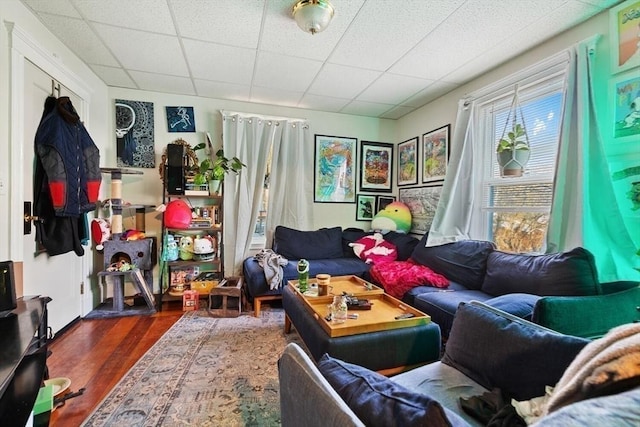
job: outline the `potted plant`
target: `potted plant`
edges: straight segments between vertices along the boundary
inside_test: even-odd
[[[209,189],[211,194],[219,194],[220,188],[226,174],[230,172],[239,173],[242,168],[247,166],[236,157],[229,159],[224,156],[223,149],[218,149],[213,160],[208,157],[201,161],[197,166],[194,177],[194,184],[198,185],[209,184]],[[194,151],[200,150],[206,147],[206,143],[200,143],[194,147]]]
[[[514,122],[511,130],[499,140],[496,150],[498,160],[501,170],[501,176],[517,177],[521,176],[530,157],[530,148],[526,132],[522,124]]]

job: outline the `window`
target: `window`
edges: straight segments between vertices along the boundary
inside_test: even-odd
[[[517,88],[519,116],[521,111],[530,148],[530,157],[521,176],[502,176],[497,158],[496,147],[507,126],[511,127],[513,120],[512,102],[517,89],[514,84],[510,90],[489,94],[479,101],[477,110],[479,129],[481,167],[476,172],[482,190],[482,234],[495,243],[499,250],[518,253],[542,251],[549,219],[553,190],[553,183],[559,139],[565,80],[565,66],[544,71],[544,76],[537,75],[521,80]]]

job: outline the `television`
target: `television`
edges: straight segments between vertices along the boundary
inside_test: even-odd
[[[13,261],[2,261],[0,264],[0,318],[11,316],[13,310],[17,307],[16,302],[16,298],[15,279],[13,265]]]

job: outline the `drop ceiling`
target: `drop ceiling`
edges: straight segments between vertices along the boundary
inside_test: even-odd
[[[22,0],[39,18],[50,31],[73,51],[109,86],[258,103],[384,118],[397,119],[554,36],[617,4],[620,0],[331,0],[337,12],[327,30],[314,36],[300,30],[290,15],[295,0]]]

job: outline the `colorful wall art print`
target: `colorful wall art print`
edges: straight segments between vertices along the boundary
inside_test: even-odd
[[[640,135],[640,73],[629,72],[615,79],[612,87],[614,99],[614,138],[622,138],[629,137],[637,142],[638,135]]]
[[[314,183],[314,202],[355,203],[355,167],[357,138],[352,138],[321,135],[315,135],[315,160]]]
[[[413,138],[398,144],[398,186],[409,185],[413,185],[417,184],[417,168],[418,158],[417,159],[418,152],[417,150],[418,146],[418,137]]]
[[[168,132],[196,132],[195,124],[194,107],[189,107],[179,106],[175,107],[167,106],[166,109]]]
[[[414,234],[423,235],[429,231],[434,218],[437,206],[441,195],[442,189],[441,185],[435,186],[428,186],[416,188],[403,188],[399,190],[399,201],[408,206],[412,216],[412,223],[410,233]]]
[[[422,175],[422,182],[427,183],[433,181],[444,180],[448,163],[449,143],[449,133],[450,125],[447,125],[424,134],[422,142],[422,159],[423,164]]]
[[[154,112],[153,103],[147,102],[115,99],[115,111],[117,167],[126,167],[155,168],[154,131]]]
[[[610,24],[611,46],[612,70],[613,74],[639,66],[640,66],[640,0],[628,0],[610,9]]]
[[[393,144],[361,141],[360,154],[361,163],[360,172],[360,191],[392,192]]]

